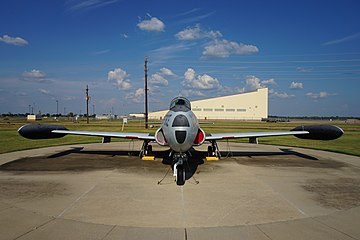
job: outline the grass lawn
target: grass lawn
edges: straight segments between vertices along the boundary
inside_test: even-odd
[[[207,124],[201,125],[205,132],[209,133],[232,132],[245,132],[268,131],[286,131],[300,125],[319,124],[332,124],[340,127],[346,132],[341,138],[331,141],[320,141],[299,139],[293,136],[273,137],[269,137],[259,138],[259,144],[269,144],[287,146],[292,146],[324,150],[360,156],[360,124],[356,123],[350,124],[343,122],[327,122],[323,121],[311,122],[299,122],[295,121],[286,123],[247,122],[217,120],[212,124]],[[101,142],[101,138],[97,137],[91,137],[70,135],[57,139],[31,140],[23,138],[17,133],[17,129],[21,126],[28,123],[26,120],[18,119],[2,119],[0,122],[0,153],[4,153],[9,152],[43,147],[81,143],[90,143]],[[45,123],[62,125],[72,130],[111,131],[120,132],[122,129],[122,124],[118,121],[108,122],[110,121],[91,121],[89,125],[84,121],[76,123],[65,120],[56,121],[52,120],[43,120],[38,123]],[[155,132],[158,126],[145,130],[142,122],[133,120],[125,126],[124,132]],[[248,139],[239,139],[235,142],[248,142]],[[121,139],[112,139],[112,141],[126,141]]]

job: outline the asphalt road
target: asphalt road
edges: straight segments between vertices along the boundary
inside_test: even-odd
[[[125,143],[95,144],[56,147],[17,152],[0,155],[0,239],[360,239],[360,158],[346,155],[305,149],[261,145],[226,143],[219,144],[223,157],[218,161],[199,161],[200,152],[195,152],[193,161],[189,165],[188,180],[182,188],[175,184],[170,166],[162,163],[168,152],[164,148],[154,147],[157,158],[153,161],[142,161],[137,156],[142,142]],[[207,146],[202,146],[198,151],[205,150]],[[157,182],[164,177],[161,185]]]

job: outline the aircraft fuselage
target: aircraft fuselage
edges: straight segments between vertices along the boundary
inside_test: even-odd
[[[184,101],[188,100],[184,98],[177,98],[172,106],[165,116],[160,127],[155,134],[156,140],[160,145],[168,145],[172,150],[176,152],[183,153],[187,152],[192,146],[196,146],[200,145],[204,142],[205,138],[205,134],[200,127],[196,116],[186,104],[190,104]]]

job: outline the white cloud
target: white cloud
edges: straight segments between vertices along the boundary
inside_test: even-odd
[[[164,67],[160,69],[161,73],[168,76],[176,76],[171,70]]]
[[[127,94],[125,98],[131,101],[136,103],[140,103],[144,101],[144,97],[145,93],[144,92],[144,88],[138,88],[135,92]]]
[[[192,27],[188,27],[181,31],[176,34],[175,37],[179,40],[187,41],[200,39],[204,38],[208,38],[215,39],[221,37],[222,37],[222,35],[220,31],[205,31],[201,29],[200,24],[196,24],[196,25]]]
[[[269,80],[265,80],[261,81],[262,84],[267,85],[276,85],[276,83],[274,79],[267,79]]]
[[[306,97],[307,96],[313,99],[318,100],[316,99],[321,99],[331,96],[335,96],[338,94],[336,93],[329,93],[322,91],[318,93],[311,93],[313,92],[306,93]]]
[[[43,72],[39,70],[35,69],[32,70],[23,72],[22,76],[22,80],[29,82],[44,83],[53,83],[54,81],[50,79],[46,78],[46,74]]]
[[[25,78],[45,78],[46,76],[47,75],[43,72],[39,70],[35,69],[34,69],[30,71],[26,71],[21,75]]]
[[[157,59],[157,61],[163,61],[174,57],[175,55],[188,50],[195,44],[191,43],[185,43],[187,44],[182,43],[178,43],[176,44],[175,44],[167,46],[152,50],[150,52],[152,59]]]
[[[190,68],[184,73],[184,78],[186,79],[182,82],[183,86],[199,90],[207,90],[216,89],[222,86],[220,84],[217,79],[206,74],[196,76],[194,69]]]
[[[323,43],[323,45],[331,45],[338,44],[342,43],[347,42],[358,39],[360,38],[360,32],[358,32],[358,33],[351,35],[338,39],[330,41]]]
[[[246,77],[246,85],[244,88],[245,91],[252,91],[257,89],[266,87],[269,85],[276,85],[276,83],[274,79],[262,80],[254,76],[251,75]]]
[[[295,95],[286,93],[284,91],[283,93],[279,93],[275,91],[271,91],[271,95],[269,96],[274,97],[281,98],[283,99],[295,97]]]
[[[0,37],[0,42],[3,42],[7,44],[19,46],[24,46],[28,44],[28,42],[24,39],[20,37],[11,37],[7,35],[3,35],[3,37]]]
[[[243,88],[232,86],[227,86],[221,85],[221,86],[217,91],[217,92],[219,96],[224,95],[232,95],[234,94],[243,93],[245,90],[244,86]]]
[[[66,6],[67,4],[67,10],[72,12],[85,10],[98,8],[101,7],[109,5],[117,2],[119,0],[74,0],[70,1],[67,1]]]
[[[182,90],[180,94],[185,97],[195,96],[202,97],[207,96],[200,91],[198,90],[188,89],[186,90]]]
[[[160,72],[156,72],[155,74],[152,74],[149,80],[149,82],[152,86],[152,90],[156,90],[154,89],[160,86],[168,86],[168,81],[165,77],[169,76],[170,77],[178,77],[169,69],[164,67],[160,69]]]
[[[108,74],[108,81],[114,82],[114,84],[118,89],[125,90],[129,89],[131,86],[131,81],[128,79],[129,75],[127,72],[120,68],[115,68],[114,71],[109,71]]]
[[[49,95],[52,93],[48,90],[44,89],[39,88],[41,89],[37,89],[40,90],[38,91],[45,95]]]
[[[303,83],[297,82],[292,82],[290,86],[290,89],[302,89],[303,87]]]
[[[224,39],[222,40],[215,40],[214,42],[207,46],[205,46],[205,50],[203,52],[203,56],[206,57],[211,57],[226,58],[233,54],[238,55],[257,53],[259,51],[257,47],[253,45],[246,45],[241,43],[233,42]]]
[[[206,37],[214,39],[222,37],[222,35],[220,31],[208,31],[210,32],[206,32],[205,35]]]
[[[260,81],[261,81],[260,79],[254,76],[247,76],[246,79],[246,85],[245,90],[250,91],[255,90],[259,88],[262,88]]]
[[[188,68],[186,72],[184,74],[185,80],[192,81],[194,78],[195,80],[195,73],[196,73],[194,69],[190,68]]]
[[[157,86],[168,86],[168,80],[167,80],[162,76],[158,73],[154,73],[156,74],[152,74],[149,80],[149,83]]]
[[[314,69],[311,67],[297,67],[296,70],[300,72],[310,72]]]
[[[92,55],[102,55],[107,53],[110,52],[110,49],[103,49],[105,50],[101,50],[93,52]]]
[[[162,21],[155,17],[151,17],[151,19],[149,20],[144,20],[138,23],[137,25],[141,30],[152,31],[164,31],[165,25]]]
[[[201,37],[201,32],[200,25],[198,24],[193,27],[188,27],[185,29],[177,33],[175,36],[178,40],[193,40],[200,39]]]
[[[183,19],[180,21],[178,22],[184,24],[188,24],[194,22],[200,22],[200,21],[209,17],[215,13],[217,11],[214,11],[200,15],[187,18]],[[198,11],[200,9],[194,9],[196,10],[188,13],[190,13]]]

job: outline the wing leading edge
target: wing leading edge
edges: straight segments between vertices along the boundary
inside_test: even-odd
[[[124,138],[131,139],[150,140],[155,140],[155,136],[153,134],[147,133],[143,133],[123,132],[106,132],[86,131],[80,131],[62,130],[53,130],[50,132],[58,134],[68,134],[77,135],[92,136],[105,137]]]
[[[244,138],[253,138],[262,137],[279,136],[296,135],[309,134],[309,132],[307,131],[288,131],[286,132],[245,132],[239,133],[241,132],[235,133],[224,133],[212,134],[206,135],[206,141],[210,141],[227,139]]]

